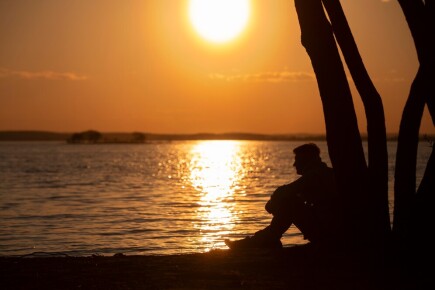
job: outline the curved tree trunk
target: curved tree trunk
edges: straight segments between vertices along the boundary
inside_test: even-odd
[[[424,175],[417,192],[414,208],[414,213],[413,217],[414,223],[414,232],[412,234],[414,238],[418,236],[419,238],[417,243],[413,245],[417,249],[416,258],[421,264],[426,265],[431,262],[431,257],[427,252],[433,252],[433,234],[431,230],[433,226],[434,217],[433,216],[433,207],[435,199],[435,146],[432,145],[432,152],[427,164],[427,166]],[[424,261],[422,260],[426,257]]]
[[[330,0],[295,0],[295,4],[302,33],[302,42],[310,58],[316,75],[324,112],[329,153],[336,174],[338,189],[341,199],[342,229],[349,241],[378,242],[388,230],[387,164],[385,123],[382,102],[365,69],[339,2]],[[435,0],[399,0],[407,20],[416,45],[420,66],[403,113],[400,129],[396,159],[394,220],[393,231],[396,237],[407,242],[407,237],[416,237],[416,232],[411,233],[411,229],[426,232],[433,219],[426,215],[429,211],[426,207],[434,201],[435,158],[432,152],[421,186],[416,194],[416,161],[420,123],[425,103],[427,103],[433,122],[435,114],[435,89],[431,87],[431,82],[435,75],[434,43],[431,38],[435,36]],[[334,38],[334,32],[363,101],[366,111],[369,139],[369,169],[366,165],[350,90]],[[322,5],[322,1],[329,14],[333,28],[328,21]],[[374,233],[372,239],[366,238]]]
[[[367,221],[373,229],[373,234],[379,237],[380,242],[386,242],[390,231],[390,226],[388,196],[388,158],[385,119],[382,100],[379,94],[370,78],[360,55],[340,2],[336,0],[322,0],[330,19],[335,36],[343,54],[345,60],[364,105],[367,122],[368,144],[368,151],[369,189],[367,193],[369,195],[370,203],[367,208],[370,213]]]
[[[330,158],[336,174],[338,190],[341,198],[342,231],[349,243],[355,243],[367,241],[366,218],[365,206],[368,202],[366,194],[367,170],[360,134],[358,129],[356,116],[350,90],[333,34],[331,26],[326,17],[321,0],[294,0],[302,33],[302,42],[311,60],[316,77],[323,106],[326,128],[327,140]]]
[[[394,192],[395,197],[394,202],[394,209],[393,232],[395,237],[398,241],[403,239],[409,235],[409,231],[412,226],[410,222],[412,215],[412,205],[414,201],[416,190],[416,175],[417,153],[419,137],[419,130],[424,107],[424,91],[422,91],[424,79],[420,68],[412,85],[410,93],[402,115],[401,123],[399,133],[396,157]]]
[[[419,129],[425,103],[427,103],[433,122],[435,121],[435,89],[433,85],[435,78],[435,59],[434,52],[435,46],[433,38],[435,37],[435,2],[431,0],[399,0],[413,37],[420,65],[418,72],[412,86],[402,117],[396,157],[395,188],[395,196],[393,232],[398,242],[405,248],[413,248],[417,242],[416,237],[422,237],[424,247],[420,244],[416,247],[422,251],[427,250],[430,245],[424,242],[428,237],[433,218],[428,213],[428,204],[433,205],[435,188],[434,182],[435,176],[433,151],[428,163],[424,177],[416,193],[416,169]]]

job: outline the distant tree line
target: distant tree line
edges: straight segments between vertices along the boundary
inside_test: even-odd
[[[209,133],[187,134],[167,134],[145,133],[138,132],[128,133],[107,133],[101,133],[101,138],[97,142],[131,142],[135,139],[135,142],[164,141],[202,140],[241,140],[276,141],[325,141],[327,137],[323,134],[273,134],[237,133],[223,133],[217,134]],[[70,133],[63,133],[40,131],[0,131],[0,141],[63,141],[67,140],[69,142],[76,138],[81,138],[80,134],[87,132],[87,131],[72,134]],[[418,139],[425,142],[433,143],[435,139],[435,135],[421,134]],[[391,134],[386,136],[388,141],[396,141],[398,138],[398,134]],[[367,140],[367,135],[361,135],[362,140]]]
[[[144,143],[147,139],[145,134],[140,132],[134,132],[128,135],[124,134],[117,134],[119,135],[114,134],[104,135],[98,131],[92,130],[88,130],[86,131],[72,134],[67,140],[68,143],[73,144],[86,144],[109,143]]]

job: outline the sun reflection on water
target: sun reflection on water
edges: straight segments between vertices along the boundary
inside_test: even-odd
[[[198,203],[200,206],[197,211],[198,218],[201,222],[195,226],[201,231],[201,242],[204,246],[206,250],[223,247],[224,245],[222,237],[228,234],[234,226],[235,202],[234,196],[236,187],[243,176],[242,164],[240,156],[240,144],[236,141],[204,141],[194,146],[191,151],[192,156],[192,160],[190,168],[190,181],[193,186],[200,194]]]

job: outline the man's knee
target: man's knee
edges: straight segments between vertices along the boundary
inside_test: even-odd
[[[266,211],[274,215],[283,216],[289,215],[302,210],[304,206],[304,202],[297,196],[293,194],[289,194],[285,195],[272,195],[271,199],[267,202],[265,207]]]

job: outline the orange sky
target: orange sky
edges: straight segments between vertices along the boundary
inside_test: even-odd
[[[67,132],[94,129],[102,131],[137,131],[158,133],[239,132],[266,133],[324,133],[324,124],[320,98],[309,59],[300,42],[300,32],[293,0],[252,0],[252,15],[247,29],[235,41],[225,45],[214,45],[200,38],[194,31],[188,19],[186,0],[82,0],[70,1],[48,0],[0,1],[0,130],[46,130]],[[361,53],[370,75],[383,98],[388,132],[397,132],[403,107],[418,66],[412,39],[397,1],[375,0],[341,0]],[[358,94],[353,90],[361,131],[365,132],[365,122],[361,103]],[[435,133],[434,128],[426,110],[422,125],[421,133]]]

